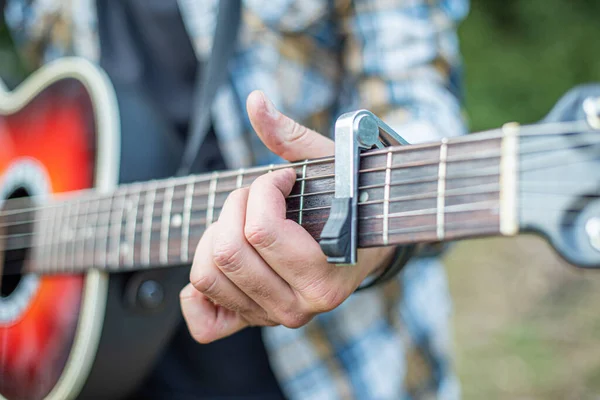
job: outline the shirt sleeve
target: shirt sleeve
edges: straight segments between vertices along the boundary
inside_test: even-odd
[[[58,0],[5,0],[4,15],[6,23],[17,51],[29,70],[33,70],[50,61],[66,56],[77,55],[97,62],[99,55],[99,44],[97,36],[97,17],[95,11],[95,0],[62,1]]]
[[[354,104],[342,105],[342,108],[367,108],[383,119],[410,143],[428,142],[465,133],[465,123],[461,109],[461,62],[456,29],[458,24],[468,14],[469,0],[352,0],[342,6],[343,20],[343,31],[346,35],[342,55],[347,74],[341,86],[352,92],[351,98]]]

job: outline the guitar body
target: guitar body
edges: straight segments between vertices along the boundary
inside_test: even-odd
[[[3,277],[0,301],[0,398],[26,399],[116,398],[134,388],[148,371],[178,318],[177,292],[181,285],[181,274],[166,280],[165,303],[153,310],[140,310],[129,298],[135,298],[136,285],[151,277],[157,280],[166,278],[161,271],[109,275],[98,270],[91,270],[85,274],[45,276],[26,274],[21,276],[7,275]],[[119,125],[116,97],[105,74],[85,60],[66,58],[48,65],[38,71],[13,92],[1,91],[0,100],[0,205],[5,199],[27,195],[39,199],[59,193],[95,187],[100,191],[110,191],[117,183],[120,150]]]

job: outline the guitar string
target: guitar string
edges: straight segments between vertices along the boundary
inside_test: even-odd
[[[560,146],[548,149],[539,149],[538,145],[526,152],[521,150],[519,154],[521,155],[534,153],[538,153],[544,151],[559,151],[577,148],[583,148],[597,145],[598,143],[587,143],[582,145],[572,146],[567,148]],[[488,153],[488,155],[483,157],[480,155],[470,158],[460,157],[448,160],[447,163],[451,163],[466,162],[480,160],[487,160],[500,157],[502,155],[498,152]],[[430,165],[437,165],[439,162],[436,157],[434,160],[414,163],[406,163],[395,165],[391,168],[393,170],[422,167]],[[307,180],[316,180],[320,179],[333,178],[335,174],[326,174],[310,177],[305,179],[297,178],[296,182]],[[359,173],[383,172],[386,168],[359,169]],[[198,197],[207,196],[214,192],[206,191],[194,191],[194,197]],[[174,195],[173,200],[180,200],[184,198],[184,190],[180,190]],[[114,195],[103,198],[94,198],[90,200],[104,202],[118,196]],[[213,194],[222,194],[231,192],[233,188],[217,190]],[[164,198],[160,193],[155,198],[155,204],[159,206],[162,204],[158,201]],[[61,207],[65,203],[58,203],[55,205],[46,206],[46,208]],[[31,210],[32,208],[25,210],[8,211],[14,214]],[[413,182],[400,182],[401,184],[412,183],[420,183],[417,179]],[[287,198],[292,198],[300,195],[291,195]],[[308,196],[313,194],[309,192],[304,195]],[[74,201],[84,201],[79,198]],[[144,202],[138,201],[141,206]],[[140,189],[145,191],[145,188]]]
[[[417,229],[421,229],[421,230],[425,228],[422,226]],[[374,233],[372,232],[369,234],[376,234],[378,233]],[[463,225],[464,227],[464,224]]]
[[[474,224],[470,223],[466,224],[464,221],[452,222],[445,224],[446,227],[456,226],[460,226],[462,231],[473,229],[479,227],[487,227],[497,229],[498,225],[498,220],[494,220],[485,224]],[[393,229],[388,232],[391,234],[401,234],[425,232],[436,228],[438,224],[432,224],[428,225],[423,225],[416,227]],[[382,234],[382,231],[372,231],[372,232],[359,233],[359,238],[369,236],[377,236]],[[169,257],[180,255],[179,251],[169,253]],[[199,234],[201,235],[205,229],[204,224],[200,224],[201,231]],[[159,257],[156,254],[151,257],[152,263],[155,264],[152,257]],[[491,211],[496,208],[486,208],[484,209]],[[156,242],[156,238],[151,241]],[[110,265],[106,268],[110,269]],[[564,225],[571,225],[569,224],[561,224]],[[377,243],[372,244],[377,246]],[[189,245],[188,247],[188,253],[189,251]]]
[[[77,237],[76,233],[72,233],[75,237],[57,241],[52,241],[45,245],[53,245],[70,244],[109,237],[114,242],[115,238],[113,234]],[[389,214],[389,218],[406,217],[421,215],[432,215],[434,210],[438,211],[432,207],[428,209],[421,209],[398,212]],[[478,209],[484,210],[493,207],[466,207],[470,205],[483,204],[488,204],[497,202],[499,200],[489,200],[456,205],[454,207],[461,207],[465,208],[455,212],[462,212],[475,211]],[[155,236],[161,232],[160,219],[151,223],[152,228],[151,233]],[[203,226],[207,223],[205,219],[198,218],[191,220],[190,228]],[[13,244],[17,240],[26,241],[27,236],[31,235],[27,233],[13,235],[10,239]],[[376,214],[376,215],[358,218],[359,220],[376,219],[382,219],[382,215]],[[25,244],[8,248],[5,250],[14,250],[20,248],[25,248]],[[170,232],[170,236],[181,237],[178,229],[177,231]],[[580,209],[564,209],[563,212],[575,212],[580,211]],[[555,212],[555,208],[545,207],[541,208]],[[125,236],[123,233],[119,235],[119,242]],[[141,229],[136,229],[135,234],[141,233]],[[296,213],[293,211],[287,213],[288,215]],[[452,207],[446,208],[446,212],[452,212],[448,208]],[[93,228],[100,229],[100,225]],[[110,227],[107,224],[103,228]],[[540,207],[536,206],[535,209],[539,209]],[[323,207],[324,210],[330,207]],[[496,192],[488,192],[492,194]]]
[[[115,236],[111,235],[97,234],[93,236],[84,236],[77,238],[77,232],[89,229],[100,230],[98,229],[108,230],[116,224],[110,224],[104,225],[91,225],[71,227],[72,236],[76,237],[47,243],[49,245],[82,241]],[[460,193],[447,195],[447,198],[477,194],[478,195],[493,195],[499,192],[500,185],[496,182],[495,184],[484,185],[489,187],[482,191],[481,185],[456,189],[460,190]],[[151,233],[157,234],[161,231],[162,215],[154,215],[150,224],[152,226]],[[0,240],[11,240],[15,238],[19,239],[36,235],[30,232],[10,235],[0,235]],[[542,191],[524,191],[533,194],[538,194],[545,197],[550,196],[564,197],[569,195],[562,193],[553,193]],[[424,194],[414,195],[414,198],[420,200],[431,200],[436,198],[436,193],[429,192]],[[205,225],[208,220],[201,218],[196,218],[191,220],[191,226],[198,225]],[[383,200],[378,199],[371,202],[359,203],[359,207],[367,205],[374,205],[383,204]],[[307,211],[328,210],[330,206],[325,206],[313,207],[302,211]],[[408,201],[408,199],[400,198],[393,198],[389,200],[390,204]],[[135,234],[141,233],[143,229],[138,222],[142,222],[142,219],[138,219],[136,225]],[[374,215],[366,217],[359,217],[359,221],[370,218],[383,218],[379,213]],[[285,211],[288,217],[300,211],[298,208]],[[582,208],[568,208],[562,210],[565,212],[578,212]],[[171,237],[180,233],[178,229],[173,231],[169,228]],[[409,211],[412,213],[419,213],[426,209],[418,209]],[[600,195],[586,195],[585,198],[598,198]],[[4,250],[13,250],[24,247],[9,247]],[[216,206],[215,211],[221,210],[222,206]],[[126,236],[126,233],[121,233],[120,238]],[[395,218],[394,212],[390,215],[390,218]],[[553,210],[551,207],[546,209]],[[491,185],[492,189],[488,189]]]
[[[16,236],[27,236],[25,235],[35,236],[35,233],[26,233],[24,234],[16,234],[6,235],[0,236],[1,239],[9,239]],[[309,211],[323,209],[328,209],[330,206],[323,206],[319,207],[310,207],[302,210],[307,212]],[[96,213],[94,216],[98,218],[101,214],[105,214],[108,219],[112,213],[109,209],[104,213]],[[410,201],[411,199],[406,199],[401,198],[395,199],[392,202]],[[158,215],[153,213],[153,219],[156,217],[162,218],[162,213],[159,212]],[[107,225],[101,228],[110,228],[113,224],[109,222]],[[200,208],[192,211],[196,212],[201,211],[205,211],[205,208]],[[300,210],[288,210],[287,214],[297,212]],[[75,217],[74,213],[73,215],[67,215],[66,218],[71,218]],[[34,223],[40,220],[31,220],[31,223]],[[216,205],[215,209],[219,209],[220,207]],[[100,228],[101,226],[95,226],[96,229]],[[581,160],[577,160],[577,162],[582,162]],[[473,177],[471,175],[464,177]],[[552,194],[547,192],[543,192],[547,194]],[[460,190],[463,188],[459,188],[456,190]],[[494,176],[498,174],[495,172]],[[362,205],[368,205],[366,204],[359,204]],[[593,197],[592,195],[587,197]],[[158,209],[161,207],[155,207]],[[452,179],[453,177],[448,178]],[[480,185],[474,186],[476,187]]]
[[[494,205],[500,201],[497,199],[493,199],[449,206],[445,208],[445,214],[457,213],[475,211],[487,211],[495,209]],[[83,237],[79,238],[54,241],[51,240],[44,245],[50,246],[69,245],[73,245],[80,241],[85,242],[102,238],[107,240],[114,241],[114,237],[107,233],[106,235],[97,235],[90,237]],[[389,219],[406,217],[435,215],[438,212],[436,208],[432,207],[428,209],[421,209],[392,213],[388,215]],[[157,242],[157,236],[161,230],[159,217],[158,221],[153,219],[151,233],[151,242]],[[196,229],[200,228],[203,232],[206,225],[206,219],[195,219],[190,221],[189,229]],[[14,243],[15,239],[25,242],[27,236],[35,236],[35,234],[19,234],[10,238]],[[383,218],[383,215],[375,214],[377,215],[358,217],[358,220],[379,219]],[[525,207],[520,205],[520,210],[531,209],[540,210],[539,205]],[[14,250],[29,247],[24,245],[14,246],[3,250]],[[579,212],[581,208],[576,209],[562,209],[563,212]],[[104,228],[108,232],[109,225],[103,226],[96,226],[95,229]],[[555,209],[548,207],[542,209],[550,211],[556,211]],[[491,191],[483,194],[492,194],[497,193],[497,191]],[[376,235],[378,232],[368,232],[369,235]],[[288,215],[296,212],[287,212]],[[320,224],[326,221],[321,219]],[[124,236],[121,233],[119,240]],[[136,234],[141,232],[138,228]],[[330,207],[323,207],[324,210]],[[422,228],[418,226],[418,231]],[[159,229],[153,229],[157,226]],[[173,233],[179,233],[178,230]]]
[[[30,264],[20,271],[10,268],[5,269],[4,273],[8,275],[20,273],[32,273],[48,275],[70,273],[84,273],[90,269],[98,269],[110,272],[122,272],[138,270],[145,270],[168,267],[176,267],[181,266],[180,248],[169,247],[168,260],[166,264],[160,262],[159,255],[156,251],[151,252],[148,264],[142,263],[139,256],[135,259],[133,265],[124,262],[117,265],[113,264],[104,264],[96,263],[96,255],[92,255],[85,260],[85,265],[62,264],[57,266],[46,264]],[[498,230],[498,222],[487,224],[471,224],[465,227],[463,231],[471,230],[481,232],[481,229],[489,228],[495,230],[489,234],[492,234]],[[426,229],[430,229],[433,225],[424,229],[420,227],[416,229],[393,229],[389,231],[390,235],[401,234],[420,233]],[[368,243],[364,243],[366,234],[359,234],[359,240],[363,237],[363,243],[361,243],[361,248],[376,247],[382,245],[376,242]],[[196,246],[195,244],[191,250],[188,246],[188,259],[191,260]],[[455,226],[461,223],[448,223],[447,227]],[[422,243],[430,243],[435,242],[434,240],[422,241]],[[397,244],[410,244],[410,242]],[[381,231],[376,234],[381,236]]]
[[[83,273],[92,268],[113,272],[137,270],[142,270],[181,265],[181,255],[179,246],[170,246],[166,263],[160,261],[160,254],[155,250],[151,252],[148,263],[136,262],[132,265],[125,262],[117,264],[104,264],[96,263],[94,254],[86,265],[77,265],[67,264],[56,266],[51,266],[43,264],[39,264],[34,267],[30,266],[25,272],[49,274],[60,273]],[[470,223],[466,224],[462,221],[445,223],[446,228],[460,227],[459,233],[461,238],[466,239],[470,234],[477,237],[498,235],[499,221],[495,220],[485,223]],[[437,228],[437,224],[430,224],[417,227],[390,229],[387,233],[391,236],[432,232]],[[358,234],[360,248],[378,247],[382,244],[377,241],[368,242],[368,236],[381,237],[382,231],[372,231]],[[416,243],[411,240],[407,241],[391,238],[394,245],[408,245]],[[420,238],[418,243],[434,243],[438,241],[430,238]],[[188,259],[192,258],[196,245],[193,245],[191,249],[188,245]],[[457,234],[457,232],[449,230],[448,235]],[[17,273],[9,270],[7,274]]]
[[[452,197],[464,195],[481,194],[491,194],[499,190],[499,183],[491,183],[493,184],[467,186],[449,189],[444,193],[448,197]],[[437,198],[437,192],[433,191],[418,194],[399,196],[395,197],[389,200],[390,203],[405,202],[416,200],[429,200]],[[107,219],[120,210],[113,210],[109,209],[104,211],[98,211],[86,214],[68,214],[63,218],[66,220],[77,218],[81,215],[88,217],[96,217],[96,219]],[[458,175],[447,177],[447,180],[458,179],[467,179],[477,177],[495,177],[500,175],[495,167],[494,172],[490,173],[485,172],[476,174]],[[0,227],[7,227],[48,221],[53,219],[52,216],[48,218],[41,218],[4,224]],[[159,219],[163,217],[161,203],[155,203],[155,209],[152,218],[158,217]],[[382,204],[385,200],[376,198],[371,200],[359,203],[360,206],[378,204]],[[303,208],[302,212],[305,212],[328,209],[330,206],[318,206],[314,207]],[[560,190],[564,190],[564,184],[569,182],[544,181],[540,181],[539,184],[555,184],[560,183],[561,187]],[[207,211],[207,207],[193,207],[190,212],[195,213]],[[381,185],[370,185],[361,187],[360,189],[384,188],[385,184]],[[178,207],[172,207],[171,216],[178,214],[184,211]],[[319,192],[319,196],[331,197],[333,191]],[[407,181],[398,181],[389,186],[399,186],[406,185]],[[217,210],[221,208],[225,201],[214,204],[213,209]],[[135,223],[143,222],[144,216],[138,213]],[[103,228],[115,225],[109,221],[109,224],[100,226],[95,225],[94,228]],[[481,187],[488,187],[491,185],[495,185],[493,189],[482,191]],[[301,209],[288,209],[287,213],[299,212]],[[0,235],[0,239],[10,238],[12,235]],[[543,191],[544,194],[551,195],[554,193],[547,191]],[[596,197],[589,193],[587,197]],[[581,159],[576,162],[584,162]],[[136,208],[141,208],[141,204]],[[432,177],[431,181],[436,180]],[[558,196],[563,193],[557,193]]]
[[[201,209],[195,208],[196,209],[192,210],[193,212],[202,211],[205,209],[199,208]],[[106,211],[107,217],[110,217],[111,211],[112,210],[108,210]],[[73,215],[69,215],[66,217],[71,218],[77,217],[74,214]],[[100,217],[101,212],[97,212],[94,214],[97,214],[96,217]],[[307,208],[307,209],[302,211],[311,211],[311,208]],[[393,201],[402,201],[402,199],[397,199]],[[297,210],[291,210],[287,212],[292,212]],[[327,207],[317,207],[322,209]],[[159,213],[158,215],[159,217],[163,214]],[[156,204],[155,206],[156,208],[160,208],[161,207],[156,207]],[[157,215],[153,214],[153,217]],[[87,215],[88,218],[91,215]],[[450,178],[451,179],[455,177]]]
[[[89,253],[91,256],[86,265],[75,266],[70,264],[62,264],[58,266],[50,266],[42,261],[37,260],[36,272],[44,272],[50,270],[56,271],[77,269],[85,270],[88,268],[96,268],[100,262],[96,263],[98,247],[95,254]],[[138,262],[134,265],[143,266],[160,266],[165,264],[160,262],[160,252],[154,246],[147,263],[142,262],[140,258],[142,250],[136,251],[137,247],[132,250],[138,257]],[[169,246],[169,263],[180,262],[180,246]],[[421,226],[412,228],[401,228],[402,233],[406,234],[415,233],[420,233],[432,228],[435,229],[436,225]],[[462,230],[476,229],[479,224],[466,224],[462,221],[458,222],[450,222],[446,224],[447,229],[456,226],[460,226]],[[127,270],[133,267],[124,262],[117,265],[109,263],[99,267],[109,270]],[[482,224],[491,228],[498,228],[499,221],[492,221],[488,224]],[[195,250],[196,244],[188,246],[188,256],[193,254]],[[371,233],[359,233],[359,240],[371,236]],[[76,255],[82,252],[83,248],[79,247],[74,253]],[[204,227],[202,226],[201,232],[196,233],[200,236],[204,233]],[[392,229],[389,234],[397,234],[396,230]],[[150,241],[157,244],[157,238],[155,238]],[[171,257],[177,257],[173,261]],[[381,236],[381,231],[377,233]],[[93,266],[88,265],[93,263]],[[314,238],[318,240],[321,238]],[[109,245],[107,244],[107,250]]]
[[[464,232],[475,229],[486,228],[493,228],[494,231],[488,233],[497,233],[499,221],[493,220],[484,224],[465,223],[464,219],[463,221],[451,222],[445,224],[446,228],[456,226],[460,226],[461,233],[464,237]],[[421,233],[437,228],[437,224],[431,224],[429,225],[423,225],[416,227],[391,229],[388,233],[391,235]],[[105,269],[110,270],[127,270],[133,268],[125,263],[120,263],[117,265],[106,265]],[[157,261],[160,256],[154,249],[150,256],[151,265],[147,265],[148,267],[166,265]],[[175,246],[177,251],[170,251],[174,248],[170,245],[168,255],[168,260],[172,265],[171,258],[180,256],[179,246]],[[84,271],[86,266],[78,267],[68,264],[64,266],[52,268],[64,271],[66,270],[70,271],[81,267]],[[378,236],[382,234],[382,231],[373,231],[359,234],[359,240],[368,236]],[[199,237],[203,234],[205,227],[201,223],[200,228]],[[491,208],[487,207],[483,209],[493,212],[497,207]],[[381,245],[381,243],[377,242],[366,247]],[[82,249],[78,248],[74,254],[80,253]],[[157,238],[153,238],[152,242],[155,243]],[[427,240],[434,243],[437,240]],[[190,246],[188,246],[188,253],[190,253]],[[402,240],[395,243],[402,243]],[[174,261],[179,262],[179,258]],[[96,263],[94,258],[92,263]],[[191,245],[194,249],[195,244]],[[564,225],[571,225],[569,224],[561,224]],[[479,232],[472,232],[474,234]],[[192,255],[194,250],[192,249]]]
[[[597,143],[589,143],[573,146],[567,148],[561,147],[550,149],[540,150],[536,148],[531,151],[521,151],[519,155],[537,153],[561,151],[566,151],[575,148],[582,148],[600,145],[600,142]],[[3,215],[0,212],[0,217],[8,215],[16,215],[33,211],[34,210],[49,210],[53,208],[64,207],[70,205],[65,203],[55,203],[57,204],[22,210],[10,210]],[[392,182],[392,185],[418,184],[437,180],[437,175],[429,177],[423,177],[410,180]],[[475,157],[471,159],[463,157],[457,160],[449,160],[447,164],[453,163],[466,162],[477,160],[487,160],[500,157],[500,152],[487,157]],[[88,200],[76,199],[72,203],[82,203],[85,201],[107,202],[105,201],[118,197],[116,194],[105,198],[97,198]],[[401,164],[394,166],[393,169],[410,168],[418,168],[423,166],[430,162],[433,165],[439,163],[432,161],[425,161],[416,166],[405,166]],[[382,172],[387,168],[373,168],[360,170],[361,173]],[[22,221],[5,224],[0,224],[0,228],[6,227],[23,223],[29,223],[32,221]],[[164,195],[160,196],[157,194],[156,199],[154,203],[157,208],[161,206]],[[193,193],[193,199],[201,198],[207,196],[210,192]],[[179,190],[174,194],[173,199],[178,200],[186,198],[180,195],[186,190]],[[104,212],[97,209],[91,212],[86,209],[86,213],[76,214],[83,215],[102,214]],[[451,179],[470,178],[473,176],[457,177],[450,176],[445,179]],[[311,177],[315,179],[330,177],[334,176],[325,175]],[[223,194],[229,193],[233,190],[223,190],[215,192]],[[139,200],[136,203],[139,208],[145,203]],[[495,171],[499,169],[498,165],[488,168]],[[123,196],[132,194],[132,192],[124,192]],[[307,192],[305,196],[313,195],[313,193]],[[294,194],[287,197],[292,199]],[[75,218],[75,213],[70,215]],[[297,178],[297,182],[303,180]],[[201,209],[197,209],[193,211],[201,211]],[[105,211],[110,213],[110,209]],[[360,187],[359,190],[366,188]],[[185,189],[184,187],[179,189]]]
[[[451,197],[475,194],[490,194],[499,190],[499,183],[492,184],[468,186],[454,188],[446,190],[445,195]],[[389,203],[404,202],[415,200],[428,200],[437,198],[437,191],[431,191],[417,194],[399,196],[389,199]],[[85,216],[107,217],[121,211],[119,210],[106,210],[95,213],[83,214],[73,213],[66,216],[65,219],[78,218],[82,215]],[[31,224],[53,220],[53,217],[41,218],[4,224],[0,224],[0,228],[12,227],[20,225]],[[170,216],[179,215],[185,211],[183,204],[178,204],[180,207],[174,205],[171,210]],[[359,202],[359,206],[382,204],[385,199],[374,199],[362,202]],[[162,210],[161,203],[155,203],[156,205],[152,218],[162,218],[163,214]],[[324,191],[317,193],[311,193],[311,195],[318,195],[328,199],[332,197],[334,191]],[[359,187],[359,190],[363,190],[385,188],[385,184]],[[302,208],[303,212],[314,211],[324,209],[323,205],[317,207]],[[202,206],[189,209],[193,213],[203,212],[208,209]],[[136,224],[143,221],[144,216],[139,213],[136,217]],[[214,210],[221,209],[225,202],[215,203]],[[287,209],[287,213],[301,212],[301,209]],[[494,189],[487,189],[482,192],[482,188],[488,188],[492,185]],[[8,235],[0,235],[0,239],[6,238]],[[499,176],[499,174],[495,173],[489,177]],[[396,186],[401,185],[401,183],[389,185]],[[290,199],[289,195],[286,200]],[[140,208],[144,205],[140,204]],[[329,206],[324,207],[329,209]]]
[[[519,137],[543,136],[578,135],[595,132],[585,121],[574,121],[570,122],[561,122],[527,125],[522,126],[519,133]],[[264,174],[271,171],[287,168],[300,168],[305,165],[310,165],[328,163],[333,164],[333,156],[319,159],[308,160],[287,164],[282,164],[266,167],[262,166],[239,170],[224,171],[216,173],[217,179],[221,180],[231,178],[237,178],[242,170],[244,175]],[[463,136],[452,137],[448,145],[455,145],[490,140],[501,139],[504,134],[502,129],[495,129]],[[213,174],[205,174],[172,178],[156,181],[151,181],[154,188],[158,190],[166,187],[184,185],[191,182],[198,183],[211,181]],[[440,146],[440,142],[432,142],[423,144],[386,148],[360,154],[361,159],[389,153],[394,154],[421,150],[427,148],[436,148]],[[118,196],[122,191],[136,192],[133,188],[143,192],[149,182],[136,182],[117,187],[113,193],[105,198]],[[92,188],[73,192],[56,194],[55,198],[78,196],[78,200],[82,200],[87,196],[98,198],[98,192]],[[32,207],[18,211],[25,212],[60,206],[47,205],[39,207]],[[0,217],[7,215],[5,211],[0,213]],[[309,179],[318,179],[324,176],[306,178]],[[12,199],[6,202],[17,201],[20,199]],[[334,177],[333,173],[325,177]],[[17,212],[12,210],[7,213]]]

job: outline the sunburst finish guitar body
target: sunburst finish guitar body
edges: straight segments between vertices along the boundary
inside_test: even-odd
[[[48,64],[13,92],[0,92],[0,247],[3,267],[0,302],[0,396],[11,399],[117,398],[131,391],[149,370],[177,317],[177,295],[196,245],[206,227],[216,220],[227,195],[277,166],[230,171],[117,186],[120,151],[119,120],[115,95],[105,74],[87,61],[70,58]],[[431,143],[369,150],[360,155],[357,247],[427,243],[476,237],[534,232],[544,235],[563,257],[575,265],[597,268],[600,264],[600,172],[599,100],[595,97],[586,101],[586,119],[570,122],[553,122],[525,127],[511,125],[499,130]],[[332,157],[292,164],[299,178],[287,201],[287,216],[302,225],[317,240],[328,218],[334,192],[334,163]],[[155,309],[136,306],[136,291],[149,275],[165,284],[164,302]]]
[[[3,94],[0,104],[3,115],[0,124],[0,170],[2,177],[0,188],[4,199],[25,194],[42,198],[58,193],[95,187],[109,191],[116,183],[116,163],[111,160],[118,156],[118,122],[114,99],[106,88],[105,77],[88,64],[79,60],[65,60],[39,72],[16,92]],[[102,324],[107,290],[107,275],[91,270],[87,275],[38,276],[33,274],[20,276],[17,285],[7,282],[14,277],[6,275],[2,287],[3,295],[0,301],[0,340],[2,347],[0,358],[0,393],[8,398],[66,398],[73,389],[84,384],[78,377],[89,372],[99,338],[98,324]]]
[[[12,274],[5,271],[1,284],[0,311],[0,398],[25,399],[114,398],[131,390],[148,370],[172,329],[165,328],[163,322],[170,326],[178,316],[177,291],[185,274],[179,273],[175,280],[170,276],[163,279],[170,299],[154,310],[140,308],[127,299],[144,279],[162,277],[160,271],[137,274],[108,274],[95,268],[85,272],[44,275],[32,273]],[[117,183],[120,153],[119,118],[115,95],[105,74],[95,66],[82,59],[66,58],[48,65],[35,73],[12,93],[4,89],[0,93],[0,201],[5,211],[13,197],[28,196],[36,200],[27,208],[32,208],[64,193],[92,188],[99,193],[109,193]],[[31,266],[31,255],[22,249],[5,251],[1,256],[7,267],[11,258],[17,260],[17,267],[23,272]],[[23,227],[3,223],[0,235],[5,236]],[[106,378],[115,384],[108,386]],[[106,303],[112,304],[107,312]]]

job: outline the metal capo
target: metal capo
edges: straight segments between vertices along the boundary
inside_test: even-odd
[[[329,217],[321,234],[320,245],[329,263],[354,265],[357,261],[357,246],[358,182],[360,159],[360,151],[375,148],[382,148],[395,145],[404,145],[409,144],[379,118],[369,111],[365,110],[359,110],[341,115],[337,120],[335,126],[335,195],[332,201]]]

